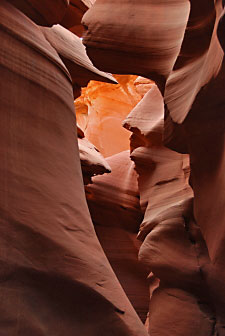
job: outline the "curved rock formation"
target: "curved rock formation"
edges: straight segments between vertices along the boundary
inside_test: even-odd
[[[42,1],[36,0],[7,0],[31,19],[37,24],[45,26],[51,26],[55,24],[60,23],[66,28],[71,30],[74,33],[79,36],[81,36],[85,28],[81,24],[81,19],[84,14],[93,4],[94,0],[46,0],[44,4]]]
[[[139,202],[139,194],[137,180],[137,175],[134,169],[134,165],[130,158],[129,151],[125,151],[107,158],[106,160],[112,170],[111,174],[102,176],[97,176],[93,178],[93,184],[86,187],[86,191],[89,208],[94,223],[107,226],[126,228],[128,231],[137,232],[142,219]],[[108,221],[104,221],[106,217]]]
[[[186,335],[214,335],[214,313],[212,303],[209,296],[206,282],[201,272],[201,268],[204,264],[209,262],[203,238],[194,220],[192,207],[193,193],[187,182],[187,173],[189,165],[188,157],[165,148],[162,143],[163,121],[163,99],[157,87],[153,86],[131,113],[126,120],[126,126],[146,139],[145,148],[142,143],[132,152],[131,156],[135,163],[135,167],[139,176],[140,201],[144,216],[138,236],[143,242],[139,254],[140,261],[147,265],[150,273],[150,289],[151,297],[149,310],[148,329],[150,335],[169,335],[173,334],[181,336]],[[154,277],[160,280],[158,284],[153,281]],[[206,260],[201,260],[204,255]]]
[[[0,231],[0,260],[1,268],[0,273],[1,311],[0,326],[2,335],[11,335],[20,334],[25,336],[68,335],[100,335],[137,336],[146,335],[146,331],[134,311],[119,284],[106,258],[96,237],[85,200],[76,134],[72,86],[69,74],[54,48],[49,44],[40,30],[30,19],[6,1],[2,0],[0,4],[1,19],[0,24],[0,39],[1,43],[0,58],[1,124],[0,149],[1,153],[0,194]]]
[[[105,173],[110,173],[111,169],[109,165],[106,160],[105,160],[97,149],[83,136],[78,136],[78,144],[80,156],[82,173],[83,175],[83,180],[85,185],[91,183],[92,183],[92,177],[97,175],[101,175]]]
[[[162,146],[163,112],[162,98],[156,87],[153,87],[126,119],[126,127],[146,138],[145,147],[141,144],[131,153],[139,175],[139,185],[142,209],[146,211],[141,227],[139,238],[143,240],[140,252],[140,258],[160,280],[159,288],[152,294],[150,304],[149,327],[150,336],[153,332],[158,335],[167,335],[173,333],[180,335],[188,334],[209,335],[214,334],[214,314],[212,302],[209,295],[206,281],[200,270],[209,262],[204,241],[198,227],[194,221],[192,213],[192,192],[187,183],[187,162],[185,157]],[[185,317],[179,313],[181,302],[185,310]],[[154,289],[150,283],[150,291]],[[146,122],[142,122],[141,115]],[[164,309],[157,309],[163,305]],[[167,328],[162,327],[167,323]],[[148,114],[145,113],[149,107]]]
[[[65,15],[60,23],[66,28],[73,32],[74,33],[79,36],[82,36],[83,31],[84,33],[84,28],[82,24],[81,23],[82,17],[87,10],[91,7],[94,1],[95,0],[70,0],[69,8],[67,10]]]
[[[93,184],[86,186],[86,195],[90,212],[98,237],[107,257],[127,295],[141,319],[145,322],[147,314],[149,301],[146,277],[147,273],[144,267],[138,261],[138,251],[140,246],[136,240],[136,233],[142,220],[142,215],[139,203],[139,194],[137,180],[137,174],[134,169],[134,164],[130,159],[129,151],[125,151],[110,157],[106,159],[112,170],[111,174],[93,177]]]
[[[99,68],[113,73],[130,74],[137,74],[155,80],[161,86],[163,86],[173,67],[180,50],[190,10],[190,4],[188,0],[177,1],[165,0],[158,2],[154,0],[128,1],[118,0],[112,1],[108,0],[104,1],[98,0],[87,13],[83,16],[83,22],[87,29],[84,36],[84,43],[88,46],[87,51],[94,64]]]
[[[76,98],[80,96],[81,90],[80,92],[81,87],[85,87],[91,79],[98,81],[117,84],[117,82],[112,75],[103,72],[94,67],[87,55],[85,48],[80,39],[72,33],[66,29],[59,25],[57,25],[51,28],[42,28],[43,33],[45,37],[54,48],[57,52],[66,66],[70,73],[72,79],[74,92],[74,97]]]
[[[140,74],[155,80],[164,95],[165,109],[165,142],[168,147],[181,153],[189,153],[191,165],[191,183],[195,196],[193,202],[194,217],[189,222],[191,235],[195,248],[198,263],[192,264],[194,270],[201,270],[196,276],[202,280],[195,285],[199,290],[200,299],[197,303],[188,296],[183,295],[183,302],[187,300],[187,309],[184,313],[187,317],[188,325],[180,317],[180,322],[175,318],[176,328],[171,324],[171,333],[184,336],[187,329],[187,335],[197,334],[205,335],[224,334],[225,319],[224,260],[224,211],[225,207],[223,191],[224,177],[224,118],[223,113],[225,104],[223,91],[224,83],[224,39],[223,35],[224,19],[222,18],[224,1],[168,1],[151,1],[127,2],[122,0],[113,2],[99,0],[85,16],[84,20],[87,30],[84,40],[88,47],[88,52],[95,64],[101,65],[101,69],[113,72]],[[189,314],[190,307],[198,307],[198,312],[195,319]],[[175,300],[179,303],[176,292],[169,291],[170,303]],[[160,328],[151,332],[161,335],[169,335]],[[161,322],[161,326],[166,324],[169,319],[168,314]],[[160,320],[160,313],[155,306],[155,316]],[[164,9],[166,14],[162,20],[160,16]],[[161,295],[159,290],[159,297],[165,302],[165,296]],[[188,329],[190,325],[194,326],[194,330]],[[150,17],[151,12],[155,13],[155,17]],[[167,307],[170,309],[175,305],[171,304]],[[174,310],[174,317],[179,310]],[[110,53],[116,57],[109,58]],[[189,289],[194,287],[186,284]],[[121,20],[115,20],[120,15]],[[190,278],[194,273],[189,272]],[[154,30],[157,29],[157,38]],[[148,43],[153,38],[152,44]],[[164,246],[169,245],[169,240]],[[145,7],[145,11],[139,9]],[[179,8],[184,10],[175,10]]]
[[[46,0],[45,2],[37,0],[7,0],[37,24],[45,26],[51,26],[58,23],[62,20],[66,13],[69,7],[70,0],[58,0],[54,1],[50,0]]]
[[[130,133],[122,127],[122,122],[127,115],[136,104],[141,99],[141,95],[137,92],[135,84],[136,76],[113,76],[118,80],[118,85],[113,85],[102,83],[91,82],[86,89],[82,90],[82,95],[75,102],[78,124],[83,130],[88,140],[96,146],[105,157],[107,157],[129,149],[130,145],[129,136],[130,138]]]

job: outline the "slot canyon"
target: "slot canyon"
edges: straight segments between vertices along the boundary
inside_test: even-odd
[[[0,197],[0,336],[225,336],[225,92],[225,65],[224,61],[225,39],[225,1],[219,0],[0,0],[0,7]]]

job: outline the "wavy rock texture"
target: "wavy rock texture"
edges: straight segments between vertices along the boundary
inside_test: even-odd
[[[91,178],[94,176],[112,172],[111,171],[111,168],[107,162],[93,144],[92,144],[83,136],[78,136],[78,144],[80,156],[81,166],[83,176],[83,180],[85,185],[93,182]]]
[[[93,4],[95,0],[48,0],[44,1],[36,0],[6,0],[16,7],[37,24],[44,26],[51,26],[55,24],[60,23],[66,28],[71,30],[74,33],[79,36],[81,36],[85,28],[81,24],[81,19],[84,14]]]
[[[88,48],[88,52],[95,64],[101,65],[101,69],[113,72],[140,74],[155,80],[163,93],[166,106],[165,117],[165,142],[168,147],[182,153],[189,153],[191,165],[191,183],[195,195],[193,203],[194,219],[190,220],[191,231],[195,238],[197,255],[199,260],[199,266],[194,266],[200,269],[204,285],[209,296],[206,301],[213,311],[205,318],[206,308],[201,306],[199,318],[192,320],[189,307],[183,315],[191,317],[187,326],[194,325],[196,329],[204,321],[209,324],[198,332],[188,329],[187,335],[197,334],[210,335],[218,334],[224,335],[225,318],[224,257],[224,214],[225,204],[223,188],[224,182],[223,172],[224,168],[224,67],[224,19],[222,18],[218,27],[218,23],[223,12],[222,1],[163,1],[157,2],[153,1],[127,2],[122,0],[113,2],[99,0],[85,16],[84,21],[87,27],[86,35],[84,40]],[[181,320],[181,325],[177,330],[177,334],[185,335],[186,322]],[[175,300],[180,302],[174,292],[169,292],[170,301],[169,310]],[[188,296],[183,296],[190,308],[194,301]],[[159,16],[163,9],[167,12],[163,19]],[[159,291],[159,295],[164,303],[165,298]],[[173,11],[181,5],[183,10]],[[150,12],[155,13],[155,17],[148,16]],[[165,325],[169,319],[165,319],[161,325]],[[198,233],[199,227],[204,239]],[[163,335],[163,331],[159,329],[158,334]],[[149,54],[146,62],[145,51]],[[153,43],[147,43],[153,38]],[[109,58],[110,52],[114,57]],[[163,84],[166,80],[165,91]],[[157,29],[157,38],[154,30]],[[180,19],[181,24],[177,25]],[[152,19],[147,21],[147,17]],[[132,51],[136,52],[135,56]]]
[[[130,145],[129,136],[130,138],[130,133],[122,127],[122,121],[132,109],[141,99],[141,95],[137,92],[135,83],[136,79],[136,76],[113,76],[118,80],[118,85],[113,85],[102,83],[93,82],[89,83],[88,87],[82,91],[82,95],[75,101],[75,105],[78,123],[84,132],[87,139],[97,147],[103,155],[104,158],[129,149]]]
[[[215,312],[216,326],[216,330],[218,334],[224,334],[225,318],[225,293],[224,282],[225,276],[224,271],[224,210],[225,202],[223,190],[224,180],[223,176],[224,156],[224,103],[225,105],[223,90],[225,77],[223,49],[221,47],[217,38],[217,26],[215,25],[212,40],[204,61],[202,64],[202,74],[198,80],[198,84],[203,85],[213,71],[215,77],[200,90],[185,120],[179,127],[173,122],[176,128],[166,139],[171,146],[176,148],[176,144],[180,145],[176,139],[181,139],[181,134],[186,146],[186,150],[190,153],[191,165],[191,182],[195,194],[194,203],[194,213],[195,219],[200,227],[207,246],[209,257],[209,263],[203,270],[204,277],[206,278]],[[217,21],[221,13],[221,3],[217,2]],[[166,124],[171,126],[171,121],[167,120],[168,124]],[[223,47],[223,41],[221,38],[221,44]]]
[[[194,220],[192,207],[193,193],[188,183],[189,169],[189,160],[187,155],[182,155],[164,147],[162,141],[164,108],[162,97],[156,85],[153,85],[140,102],[132,111],[125,121],[125,126],[140,137],[145,138],[145,147],[142,142],[135,142],[131,156],[135,164],[139,177],[140,202],[144,215],[138,236],[143,242],[139,254],[140,261],[146,265],[150,273],[149,281],[150,291],[150,298],[149,317],[147,323],[150,335],[203,335],[213,335],[215,325],[214,321],[215,317],[211,300],[208,291],[207,284],[202,274],[202,269],[209,261],[205,244],[199,229]]]
[[[69,8],[69,0],[58,0],[54,1],[50,0],[46,0],[45,2],[38,0],[7,0],[13,5],[23,12],[23,13],[37,24],[45,26],[51,26],[58,23],[62,20],[66,13]]]
[[[164,107],[162,96],[159,90],[156,85],[151,83],[149,88],[149,83],[144,83],[146,84],[141,84],[141,88],[138,89],[145,94],[145,88],[148,89],[147,93],[144,95],[142,100],[140,101],[126,118],[123,123],[124,127],[133,133],[131,140],[131,150],[132,150],[142,145],[146,146],[150,146],[162,144],[162,131],[164,123],[163,119]]]
[[[107,158],[106,160],[112,170],[111,174],[102,176],[97,176],[93,178],[93,184],[86,187],[86,191],[89,208],[94,222],[102,225],[106,225],[122,227],[134,232],[138,230],[142,217],[139,204],[139,194],[137,180],[137,175],[134,169],[134,164],[130,159],[129,151],[125,151]],[[108,221],[104,221],[106,217]]]
[[[117,0],[113,1],[107,0],[97,0],[90,10],[83,16],[83,22],[87,30],[84,36],[84,42],[87,46],[87,51],[96,66],[101,69],[103,68],[112,73],[131,73],[140,75],[155,80],[162,86],[173,67],[180,49],[186,26],[190,10],[190,4],[188,0],[176,1],[171,0],[157,1],[153,0],[129,1]]]
[[[92,63],[88,57],[84,46],[79,38],[72,33],[66,29],[59,25],[55,25],[54,27],[50,28],[42,28],[43,33],[48,42],[52,45],[59,55],[69,71],[72,79],[75,98],[79,97],[81,92],[80,89],[86,86],[90,80],[94,80],[103,82],[114,83],[116,84],[117,82],[112,75],[103,72],[94,67]]]
[[[63,19],[60,23],[66,28],[73,32],[75,35],[82,36],[83,31],[84,33],[84,28],[82,24],[81,23],[82,17],[87,10],[93,5],[94,1],[95,0],[70,0],[69,8],[67,10]]]
[[[138,251],[140,246],[136,240],[136,234],[143,217],[140,209],[139,200],[139,194],[137,180],[137,174],[134,169],[134,164],[130,159],[129,151],[125,151],[110,157],[106,159],[112,170],[111,174],[93,177],[93,184],[86,186],[86,194],[91,215],[98,237],[105,252],[115,272],[127,295],[141,319],[145,322],[148,309],[149,298],[146,278],[147,276],[146,270],[138,262]]]
[[[132,73],[141,75],[155,80],[162,91],[162,82],[166,81],[165,97],[168,119],[172,118],[173,122],[180,124],[184,121],[198,93],[220,70],[223,58],[223,52],[218,42],[217,35],[217,25],[222,12],[222,0],[216,2],[212,0],[204,1],[177,1],[165,0],[157,3],[153,0],[149,1],[145,0],[137,2],[133,1],[127,2],[119,0],[113,2],[98,0],[90,10],[85,14],[83,21],[87,28],[84,38],[84,42],[93,62],[97,64],[101,69],[106,70],[110,68],[110,72]],[[168,121],[167,130],[167,143],[180,151],[186,151],[185,138],[177,139],[176,126]],[[107,57],[116,53],[117,57]],[[120,21],[114,18],[120,16]],[[194,44],[198,48],[193,48]]]
[[[0,54],[1,79],[0,83],[1,99],[1,123],[0,150],[1,154],[0,193],[1,221],[0,232],[0,280],[0,307],[1,311],[0,328],[2,335],[69,335],[108,335],[135,336],[146,335],[145,330],[127,299],[107,261],[95,234],[86,203],[85,198],[76,137],[72,85],[69,74],[56,52],[46,40],[40,30],[33,22],[7,2],[2,0],[0,4],[1,17],[0,30],[1,49]]]

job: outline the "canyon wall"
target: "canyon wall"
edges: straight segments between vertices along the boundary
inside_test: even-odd
[[[0,287],[1,299],[0,335],[80,335],[154,336],[206,336],[225,335],[224,210],[224,94],[224,13],[222,0],[164,0],[116,1],[100,0],[43,1],[37,0],[1,0],[0,7],[1,134],[0,215],[1,224],[0,245]],[[85,29],[84,40],[90,60],[79,37]],[[77,116],[78,130],[74,110],[74,97]],[[126,76],[111,75],[108,71]]]
[[[140,121],[137,128],[134,121],[131,127],[138,129],[134,137],[136,142],[132,146],[132,156],[139,170],[140,192],[144,190],[141,182],[144,178],[150,182],[145,192],[146,219],[141,227],[140,239],[143,234],[144,241],[140,253],[140,259],[149,265],[149,269],[160,279],[160,287],[153,293],[150,305],[150,334],[159,335],[224,335],[225,317],[225,298],[223,249],[224,251],[224,194],[223,190],[224,178],[223,170],[224,146],[224,96],[223,92],[224,80],[224,34],[223,1],[173,1],[173,6],[169,0],[158,3],[144,0],[139,2],[118,0],[113,2],[97,0],[93,7],[86,13],[83,19],[86,29],[84,40],[89,55],[96,66],[103,70],[124,74],[137,74],[155,80],[164,98],[165,110],[164,115],[165,121],[163,134],[164,144],[170,149],[156,148],[137,148],[139,141],[146,142],[141,135]],[[186,165],[181,159],[181,154],[190,154],[190,184],[194,193],[193,201],[189,200],[191,193],[190,187],[186,183]],[[177,193],[179,207],[171,205],[176,183],[178,188],[188,191],[187,196]],[[171,216],[169,226],[164,225],[167,215]],[[164,173],[164,169],[168,169],[169,181]],[[147,172],[141,171],[147,161]],[[155,147],[156,139],[149,137]],[[145,126],[143,133],[151,132]],[[175,167],[176,160],[181,163]],[[160,173],[163,181],[158,180]],[[125,122],[125,126],[129,128],[129,123]],[[164,207],[164,201],[170,208]],[[145,109],[149,111],[150,116],[149,104]],[[153,175],[149,172],[152,166]]]
[[[1,155],[0,178],[0,219],[1,223],[0,244],[0,294],[0,334],[9,336],[18,335],[30,336],[63,335],[133,335],[138,336],[147,334],[142,324],[123,291],[105,256],[96,236],[85,199],[78,146],[73,98],[73,77],[65,66],[55,48],[48,42],[42,29],[36,25],[36,15],[45,21],[40,22],[47,25],[60,21],[62,14],[62,6],[66,7],[67,1],[56,1],[54,9],[52,1],[9,1],[2,0],[0,4],[0,38],[1,44],[0,59],[1,125],[0,148]]]

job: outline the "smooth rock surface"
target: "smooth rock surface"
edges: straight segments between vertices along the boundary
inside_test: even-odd
[[[141,101],[131,112],[124,125],[145,140],[145,147],[142,142],[135,141],[132,145],[133,150],[131,156],[135,163],[135,168],[139,176],[138,180],[140,193],[140,203],[144,216],[138,236],[142,243],[139,254],[140,261],[147,266],[150,274],[149,279],[150,299],[149,314],[146,324],[150,335],[203,335],[214,335],[214,317],[213,305],[209,294],[206,280],[202,274],[202,269],[209,263],[209,259],[206,247],[200,231],[193,218],[193,192],[188,184],[189,168],[189,160],[187,155],[182,155],[164,147],[162,141],[164,108],[162,96],[156,86],[152,86]]]
[[[60,22],[63,18],[69,8],[70,0],[45,0],[47,1],[39,0],[7,0],[13,5],[21,11],[28,17],[36,23],[36,24],[46,26],[51,26]]]
[[[135,2],[118,1],[112,2],[99,0],[85,16],[84,21],[87,27],[86,35],[84,40],[88,48],[88,53],[96,64],[101,65],[101,69],[113,72],[140,74],[155,80],[164,95],[165,108],[165,122],[164,141],[168,147],[181,153],[190,153],[191,185],[194,191],[193,210],[193,217],[188,223],[191,233],[191,241],[194,241],[195,253],[188,242],[186,252],[190,258],[190,267],[189,277],[193,277],[199,292],[193,295],[200,300],[194,302],[195,308],[191,308],[189,297],[180,293],[183,302],[187,301],[187,310],[184,314],[187,318],[188,323],[176,329],[171,323],[171,329],[162,330],[162,326],[167,325],[170,320],[169,316],[162,317],[159,326],[161,312],[157,313],[155,321],[159,330],[153,329],[150,333],[162,335],[167,334],[188,335],[224,335],[225,317],[224,256],[224,176],[224,62],[224,24],[223,11],[224,1],[189,1],[185,2],[175,1],[148,1],[148,6],[145,1]],[[157,243],[152,245],[146,241],[146,245],[158,252],[169,247],[169,241],[160,247],[160,236],[164,237],[163,231],[153,231],[152,237]],[[171,235],[171,250],[174,254],[170,262],[178,257],[175,252],[173,239],[177,234]],[[157,10],[152,18],[147,14],[154,5]],[[160,9],[167,11],[164,20],[160,20]],[[180,36],[171,28],[176,26],[179,18],[182,22],[177,26]],[[184,12],[178,9],[173,17],[172,11],[183,4]],[[161,302],[168,300],[168,296],[163,293]],[[178,296],[175,292],[170,292],[169,297]],[[191,310],[196,312],[196,319],[190,314]],[[145,2],[145,11],[138,11]],[[156,43],[147,44],[152,37]],[[152,54],[147,56],[148,63],[145,58],[145,52]],[[154,266],[162,265],[159,259]],[[199,270],[194,277],[194,268]],[[175,316],[179,310],[172,311]],[[154,56],[158,56],[155,65]],[[181,264],[176,268],[182,270]],[[116,16],[124,19],[116,20]],[[197,303],[199,312],[195,310]],[[173,302],[170,307],[176,307]],[[148,22],[144,18],[151,18]],[[134,147],[138,147],[137,140]],[[157,38],[154,30],[157,29]],[[166,34],[162,31],[166,28]],[[171,47],[177,45],[177,49]],[[169,50],[171,54],[165,54]],[[141,144],[145,146],[143,139]],[[131,53],[135,50],[136,54]]]
[[[94,64],[99,68],[113,73],[130,74],[137,74],[154,80],[163,88],[166,79],[170,73],[173,67],[180,50],[190,11],[190,2],[187,0],[178,1],[168,0],[159,1],[151,0],[130,1],[118,0],[113,1],[107,0],[97,0],[91,8],[83,17],[83,23],[87,29],[84,35],[84,42],[87,46],[87,51]]]
[[[118,153],[129,149],[130,145],[129,136],[130,138],[130,133],[122,127],[122,123],[125,117],[129,114],[132,109],[141,99],[141,95],[137,92],[135,84],[136,76],[120,76],[114,75],[118,82],[117,86],[106,83],[101,83],[93,81],[89,83],[88,87],[82,90],[82,95],[75,101],[75,105],[77,116],[78,125],[82,128],[88,140],[98,148],[105,158]]]
[[[134,163],[130,160],[129,151],[125,151],[110,157],[106,159],[110,165],[112,172],[107,175],[93,177],[93,184],[86,186],[86,195],[91,216],[94,223],[97,235],[109,261],[129,299],[142,321],[145,322],[148,310],[149,300],[148,293],[147,270],[138,261],[138,253],[140,245],[136,239],[136,234],[142,219],[142,215],[139,204],[139,195],[137,181],[137,175],[134,169]]]
[[[30,336],[63,335],[71,336],[76,334],[88,336],[104,334],[109,335],[134,336],[147,335],[145,330],[125,295],[108,262],[96,237],[85,199],[76,134],[72,87],[69,74],[56,52],[46,40],[38,27],[24,15],[7,2],[2,0],[0,4],[1,19],[0,26],[0,39],[1,43],[0,60],[1,79],[0,83],[1,99],[1,120],[0,153],[1,158],[0,189],[1,226],[0,239],[0,262],[1,266],[0,277],[0,308],[1,312],[0,325],[1,334],[9,336],[18,335]]]
[[[79,97],[81,92],[81,87],[85,87],[90,80],[94,80],[103,82],[112,83],[116,84],[117,82],[112,75],[103,72],[94,67],[92,63],[88,57],[84,46],[79,38],[71,32],[59,25],[55,25],[54,27],[50,28],[42,27],[42,32],[47,40],[53,47],[57,52],[66,66],[72,78],[74,94],[75,98]]]
[[[137,174],[134,169],[134,164],[130,159],[130,155],[129,151],[125,151],[107,158],[105,159],[111,168],[112,172],[106,175],[93,177],[93,184],[86,187],[86,194],[91,215],[95,224],[105,225],[105,226],[109,225],[113,227],[120,227],[125,228],[129,231],[137,232],[142,219],[139,202],[139,195],[137,179]]]
[[[69,8],[67,10],[65,14],[65,15],[60,23],[66,28],[73,32],[75,34],[81,37],[84,31],[84,27],[81,23],[82,17],[87,10],[91,7],[94,2],[94,0],[70,0]]]
[[[82,173],[83,175],[84,184],[88,184],[93,182],[92,181],[91,179],[93,176],[100,175],[111,172],[111,168],[107,162],[96,148],[87,139],[83,138],[78,138],[78,144],[80,156]]]

